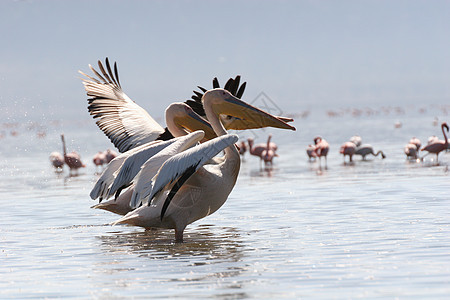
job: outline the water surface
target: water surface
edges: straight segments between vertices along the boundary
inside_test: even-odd
[[[217,298],[221,299],[262,298],[320,298],[324,299],[353,298],[446,298],[450,293],[450,209],[448,168],[450,156],[447,152],[439,155],[439,165],[431,155],[423,162],[407,162],[402,149],[412,136],[418,136],[424,144],[430,134],[441,136],[440,128],[432,124],[434,116],[431,112],[422,115],[412,111],[405,114],[383,114],[355,117],[348,115],[331,118],[320,112],[294,122],[299,131],[264,130],[242,133],[242,138],[252,136],[263,143],[269,131],[280,149],[272,169],[263,167],[257,158],[246,155],[235,187],[224,206],[214,214],[191,225],[185,230],[185,243],[175,243],[173,230],[147,230],[136,227],[107,225],[118,218],[112,213],[91,209],[94,202],[88,196],[98,175],[91,161],[93,154],[112,145],[94,125],[92,120],[55,123],[44,121],[48,136],[39,139],[26,121],[17,125],[18,136],[10,136],[10,129],[2,129],[5,134],[0,141],[0,189],[2,197],[0,204],[1,225],[0,230],[0,298],[7,298]],[[48,161],[50,151],[60,150],[59,134],[65,132],[70,150],[77,149],[89,166],[76,176],[69,176],[67,169],[62,173],[55,173]],[[370,158],[366,162],[356,158],[354,164],[345,164],[338,152],[339,146],[354,134],[360,134],[365,142],[386,153],[387,159]],[[329,141],[331,148],[327,163],[308,162],[304,149],[316,135],[321,135]],[[394,122],[401,119],[403,126],[395,130]]]

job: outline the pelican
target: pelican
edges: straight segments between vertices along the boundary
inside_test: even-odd
[[[118,220],[113,224],[127,224],[150,228],[168,228],[175,229],[175,239],[183,242],[183,232],[187,225],[197,220],[212,214],[222,206],[235,185],[240,167],[240,156],[234,144],[238,141],[237,135],[229,135],[224,127],[220,115],[225,114],[255,123],[262,127],[272,127],[295,130],[295,128],[281,120],[242,101],[224,89],[215,89],[205,92],[202,98],[203,105],[207,118],[218,137],[173,155],[161,165],[156,155],[149,159],[139,172],[135,191],[138,195],[135,199],[146,199],[148,204],[137,208]],[[185,137],[186,142],[191,143],[202,138],[201,132],[194,132]],[[155,165],[158,169],[153,177],[145,176],[148,168],[152,169],[149,174],[155,173]],[[211,159],[223,150],[225,152],[223,157]],[[169,146],[157,154],[162,156]],[[156,160],[156,164],[152,164],[150,160]],[[141,186],[142,181],[142,189],[138,190],[137,186]]]
[[[82,79],[88,97],[88,109],[93,118],[97,119],[96,124],[108,137],[115,146],[125,155],[108,165],[91,193],[91,198],[103,200],[115,193],[108,188],[116,178],[115,173],[121,166],[125,159],[135,152],[126,152],[139,146],[146,145],[151,142],[169,140],[175,137],[180,137],[196,130],[203,130],[205,135],[201,142],[209,140],[217,136],[208,121],[203,118],[206,116],[200,99],[207,90],[199,86],[200,92],[195,91],[192,100],[172,104],[165,110],[166,129],[162,128],[148,113],[128,97],[123,91],[119,81],[117,66],[115,62],[113,72],[107,57],[105,63],[106,69],[99,60],[98,64],[101,74],[90,65],[89,66],[96,77],[92,77],[80,71],[79,72],[86,77]],[[252,119],[244,119],[226,115],[220,115],[221,122],[225,124],[225,128],[239,130],[262,127]],[[111,200],[92,207],[107,210],[125,212],[132,209],[127,202],[130,198],[131,193],[127,193],[127,197],[121,197],[119,203]],[[234,79],[230,77],[224,88],[239,99],[243,94],[247,83],[240,84],[240,75]],[[121,190],[131,183],[126,182],[116,190],[116,198],[118,198]],[[281,121],[287,122],[294,121],[290,118],[278,117]],[[218,80],[213,78],[213,87],[220,87]],[[130,189],[135,188],[131,185]]]

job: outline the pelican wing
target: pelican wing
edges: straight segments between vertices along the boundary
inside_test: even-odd
[[[190,176],[194,173],[207,162],[223,150],[238,141],[238,135],[224,135],[177,154],[166,161],[161,167],[156,175],[153,179],[152,190],[149,199],[151,199],[168,185],[172,183],[176,180],[173,191],[170,192],[163,206],[161,214],[161,220],[163,217],[165,212],[169,205],[171,200],[178,190]]]
[[[129,98],[123,91],[120,85],[116,63],[114,63],[114,74],[112,71],[107,57],[105,63],[107,72],[100,61],[97,63],[102,74],[98,72],[90,65],[88,65],[97,78],[88,75],[80,71],[81,74],[87,77],[87,79],[82,79],[87,94],[90,98],[88,100],[88,109],[93,118],[97,119],[96,123],[101,130],[105,133],[114,145],[118,148],[120,152],[124,152],[137,146],[156,140],[160,134],[164,133],[164,129],[142,108]]]
[[[204,138],[204,131],[196,131],[185,136],[174,139],[176,141],[146,161],[137,175],[135,179],[135,188],[129,205],[134,208],[140,205],[144,199],[151,193],[151,180],[157,173],[162,164],[171,157],[189,148]]]
[[[109,191],[109,196],[113,195],[117,191],[121,190],[129,185],[140,171],[142,166],[151,158],[164,150],[169,149],[168,151],[164,151],[164,153],[170,152],[171,149],[180,149],[177,151],[182,151],[186,149],[202,139],[204,136],[204,131],[196,131],[188,135],[157,143],[153,143],[151,146],[143,148],[139,151],[135,151],[133,154],[128,156],[123,163],[117,173],[114,181]],[[170,154],[173,155],[179,152],[177,152]]]
[[[111,161],[105,169],[100,177],[97,181],[95,185],[90,194],[90,197],[94,200],[100,197],[100,202],[104,199],[108,198],[110,194],[109,192],[110,188],[114,181],[116,177],[117,172],[121,167],[124,162],[128,157],[133,155],[138,152],[139,152],[148,148],[154,147],[161,143],[160,141],[154,141],[134,148],[130,150],[119,155]]]

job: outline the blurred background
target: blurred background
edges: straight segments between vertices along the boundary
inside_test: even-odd
[[[450,1],[210,1],[7,1],[0,1],[0,35],[2,39],[0,50],[0,117],[10,122],[32,117],[51,119],[66,117],[90,119],[86,107],[86,98],[78,70],[91,74],[88,65],[106,57],[118,62],[120,79],[125,92],[159,121],[168,103],[187,100],[197,85],[210,87],[212,78],[217,75],[223,84],[227,78],[240,74],[248,84],[244,99],[250,102],[263,92],[285,113],[319,109],[324,110],[345,107],[379,107],[385,105],[399,106],[448,103],[450,95]]]

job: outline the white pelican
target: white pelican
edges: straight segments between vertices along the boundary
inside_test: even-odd
[[[223,205],[234,186],[240,169],[240,156],[234,144],[239,138],[235,135],[228,135],[222,123],[221,114],[230,115],[257,124],[262,127],[273,127],[296,130],[294,128],[281,120],[250,105],[240,100],[224,89],[213,89],[205,93],[202,98],[205,113],[214,131],[219,137],[172,156],[161,165],[159,160],[154,164],[148,161],[140,171],[136,185],[135,192],[138,200],[146,197],[148,205],[142,206],[132,211],[113,224],[119,224],[124,223],[149,228],[155,227],[175,229],[175,237],[177,241],[183,241],[183,231],[187,225],[214,212]],[[147,172],[147,168],[153,168],[152,174],[156,165],[158,169],[155,176],[151,177],[141,176]],[[213,160],[211,158],[224,149],[224,156]],[[138,190],[142,180],[144,188]],[[163,156],[168,147],[159,154]],[[155,156],[149,160],[157,160]]]
[[[121,89],[116,62],[113,73],[107,57],[106,59],[106,71],[102,63],[98,60],[98,65],[102,75],[89,64],[90,68],[97,78],[92,77],[80,71],[78,71],[89,79],[83,79],[83,83],[89,99],[88,109],[99,127],[120,151],[125,153],[129,150],[156,140],[168,140],[174,137],[180,137],[196,130],[202,130],[206,133],[202,142],[217,137],[210,125],[202,116],[206,117],[201,100],[206,89],[199,87],[201,92],[194,91],[192,98],[184,103],[173,103],[166,110],[165,115],[167,128],[163,129],[148,113],[128,97]],[[115,179],[115,173],[125,159],[132,153],[128,153],[107,167],[91,193],[93,199],[100,198],[100,202],[115,192],[110,190],[108,184],[112,184]],[[238,118],[222,114],[221,118],[226,128],[238,130],[262,127],[251,119]],[[119,192],[127,185],[126,184],[115,189],[117,201],[112,200],[99,204],[93,207],[107,210],[125,212],[130,209],[126,197],[118,197]],[[225,89],[238,98],[244,93],[246,83],[240,84],[240,75],[234,79],[230,78],[225,85]],[[214,77],[212,86],[216,88],[220,86],[218,80]],[[277,117],[287,123],[293,120],[289,118]],[[128,197],[132,193],[127,193]]]

